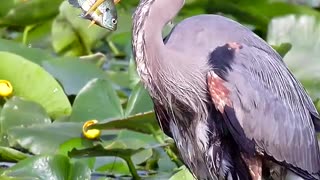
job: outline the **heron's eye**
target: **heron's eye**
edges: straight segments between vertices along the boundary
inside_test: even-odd
[[[112,19],[112,23],[115,24],[117,24],[117,20],[116,19]]]

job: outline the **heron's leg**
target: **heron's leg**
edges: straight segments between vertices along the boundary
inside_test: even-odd
[[[252,178],[252,180],[262,180],[262,161],[260,157],[259,156],[249,157],[245,155],[242,154],[242,157],[246,164],[247,164],[250,174]]]

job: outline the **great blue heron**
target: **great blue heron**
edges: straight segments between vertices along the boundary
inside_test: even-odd
[[[133,16],[133,52],[137,66],[137,70],[143,83],[152,97],[157,118],[164,132],[174,139],[185,164],[198,179],[252,179],[257,180],[262,178],[262,169],[268,167],[268,162],[272,162],[291,171],[304,179],[319,179],[320,169],[320,154],[316,134],[319,129],[319,116],[310,97],[306,93],[299,81],[294,78],[279,55],[264,41],[247,28],[232,20],[218,15],[199,15],[188,18],[176,25],[164,42],[162,36],[162,28],[177,14],[184,4],[184,0],[141,0]]]

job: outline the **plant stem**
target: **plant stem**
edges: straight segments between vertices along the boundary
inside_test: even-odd
[[[107,41],[109,46],[111,50],[116,56],[120,54],[120,52],[114,43],[110,40]]]
[[[29,32],[30,31],[37,25],[28,25],[30,26],[26,26],[23,33],[22,43],[25,45],[27,45],[27,40]]]
[[[176,165],[178,167],[182,166],[183,164],[177,156],[172,150],[169,146],[165,146],[164,149],[167,154],[169,157]],[[150,125],[149,127],[155,139],[161,144],[165,144],[165,142],[161,134],[161,133],[156,132],[154,128]]]
[[[132,161],[130,157],[122,157],[127,163],[129,169],[131,173],[134,180],[139,180],[141,179],[138,174],[133,162]]]

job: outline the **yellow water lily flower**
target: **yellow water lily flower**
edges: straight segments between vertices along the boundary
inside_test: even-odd
[[[0,80],[0,96],[5,97],[10,96],[12,94],[13,90],[13,88],[10,82],[6,80]]]
[[[101,131],[97,129],[91,129],[87,130],[88,128],[89,127],[94,124],[96,124],[99,122],[96,120],[88,120],[90,121],[86,121],[83,126],[82,128],[82,132],[85,138],[86,137],[88,139],[95,139],[100,137],[101,133]]]

